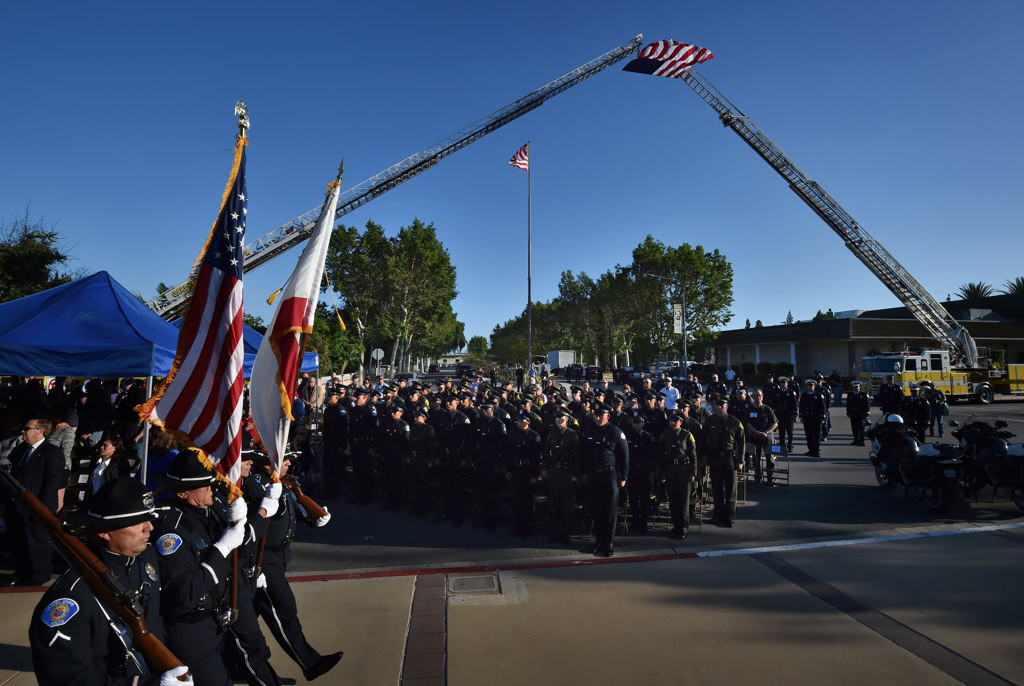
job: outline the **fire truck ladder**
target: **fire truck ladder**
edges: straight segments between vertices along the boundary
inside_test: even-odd
[[[397,163],[341,194],[335,214],[335,220],[356,209],[433,166],[446,157],[538,107],[546,101],[611,66],[638,50],[643,40],[642,34],[616,48],[522,97],[503,108],[469,125],[439,142]],[[251,271],[310,237],[321,210],[318,206],[246,245],[244,249],[244,272]],[[172,320],[182,314],[192,292],[191,283],[187,281],[150,300],[149,307],[166,319]]]
[[[909,310],[934,338],[959,361],[969,367],[975,367],[977,363],[977,349],[971,336],[948,311],[925,290],[887,250],[854,220],[844,208],[782,152],[778,146],[694,68],[683,73],[682,79],[707,103],[717,112],[724,125],[732,129],[763,159],[788,182],[790,188],[830,227],[842,238],[846,246]]]

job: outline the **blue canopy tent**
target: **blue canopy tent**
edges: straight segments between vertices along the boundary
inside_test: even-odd
[[[66,284],[0,305],[0,375],[38,376],[43,375],[85,377],[162,376],[168,373],[176,351],[178,330],[156,314],[106,272],[102,271]]]

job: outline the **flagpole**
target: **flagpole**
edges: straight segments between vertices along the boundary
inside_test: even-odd
[[[527,168],[528,174],[528,255],[527,294],[528,298],[527,307],[527,322],[528,326],[527,335],[528,349],[527,372],[532,364],[532,247],[532,205],[531,184],[532,160],[531,158]],[[527,142],[528,159],[532,157],[530,147],[530,141]]]

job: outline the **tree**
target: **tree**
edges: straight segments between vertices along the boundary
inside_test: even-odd
[[[10,301],[66,283],[83,274],[76,272],[67,273],[59,271],[59,266],[64,265],[71,257],[60,247],[60,235],[54,230],[55,225],[45,225],[42,220],[31,221],[27,209],[25,215],[10,222],[0,222],[0,302]]]
[[[823,313],[819,309],[816,314],[813,318],[813,321],[819,321],[834,320],[835,316],[832,310],[828,308],[828,312]]]
[[[761,320],[757,319],[754,325],[754,328],[763,328],[763,324]]]
[[[243,323],[261,334],[265,334],[267,326],[261,317],[247,313],[243,313]]]
[[[984,282],[970,282],[961,286],[956,292],[957,295],[966,300],[988,297],[995,295],[995,289],[990,285]]]
[[[470,338],[468,344],[468,352],[472,354],[483,356],[487,354],[488,348],[488,342],[486,337],[477,335]]]
[[[360,359],[363,352],[362,344],[350,330],[342,331],[338,316],[333,307],[323,302],[318,302],[312,333],[306,337],[306,351],[319,353],[321,369],[333,372],[344,373],[349,364]]]
[[[787,315],[785,319],[784,324],[789,325],[793,325],[795,321],[793,316],[791,310],[787,310]]]
[[[745,325],[744,328],[746,329],[750,329],[751,327],[751,323],[748,317],[745,321]]]
[[[1015,279],[1007,281],[1001,291],[1001,293],[1008,295],[1019,294],[1024,293],[1024,277],[1016,277]]]

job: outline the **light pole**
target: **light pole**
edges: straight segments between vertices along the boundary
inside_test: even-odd
[[[680,367],[681,375],[685,377],[688,366],[687,333],[686,314],[686,283],[678,279],[661,275],[649,273],[644,273],[645,276],[672,283],[680,286],[682,300],[681,311],[680,309],[681,319],[682,349],[682,358]]]

